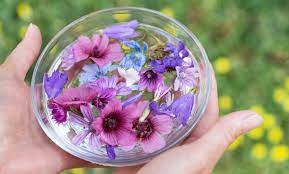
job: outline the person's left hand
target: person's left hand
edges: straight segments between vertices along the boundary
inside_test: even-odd
[[[22,42],[17,46],[0,67],[0,149],[0,173],[3,174],[25,173],[34,174],[49,174],[58,173],[65,169],[90,165],[89,163],[72,156],[60,149],[55,144],[51,142],[41,129],[32,111],[31,102],[30,87],[23,81],[28,70],[38,56],[41,46],[41,34],[37,26],[31,24],[28,28],[27,32]]]

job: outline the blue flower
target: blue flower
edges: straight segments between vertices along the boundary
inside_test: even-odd
[[[48,74],[45,74],[44,77],[44,88],[47,95],[50,99],[53,98],[57,97],[61,92],[68,80],[68,77],[66,73],[63,73],[58,71],[54,71],[51,76],[48,76]]]
[[[138,42],[132,40],[130,41],[123,41],[123,44],[131,48],[133,50],[128,54],[126,55],[120,64],[123,67],[129,69],[129,68],[133,68],[138,71],[140,71],[142,67],[145,63],[146,62],[146,58],[145,54],[147,51],[148,46],[147,45],[144,41],[143,49],[141,46]]]
[[[116,69],[116,66],[114,65],[109,64],[105,66],[101,67],[96,64],[87,64],[89,65],[85,65],[82,69],[83,70],[80,74],[80,84],[83,84],[96,81],[98,78],[106,76],[106,74],[110,71],[112,71]]]

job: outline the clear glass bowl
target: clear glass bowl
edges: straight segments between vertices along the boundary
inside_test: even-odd
[[[52,141],[64,150],[69,153],[84,160],[103,165],[110,166],[130,166],[144,163],[163,152],[181,143],[191,132],[202,116],[207,105],[211,87],[211,66],[206,53],[203,47],[194,34],[193,34],[183,25],[177,21],[156,11],[142,8],[128,7],[123,7],[121,8],[114,8],[98,11],[85,16],[73,22],[61,30],[48,44],[43,51],[35,67],[33,74],[31,86],[32,86],[32,105],[34,113],[43,130]],[[50,69],[56,64],[61,62],[55,61],[63,49],[65,48],[81,35],[85,34],[89,35],[98,30],[119,22],[115,20],[118,19],[123,20],[120,22],[125,22],[136,19],[141,23],[159,28],[184,41],[187,47],[193,54],[200,68],[200,89],[198,94],[194,113],[190,118],[186,126],[179,128],[167,137],[167,143],[165,147],[160,150],[150,154],[146,154],[139,150],[128,152],[119,151],[115,160],[108,159],[104,151],[93,152],[79,146],[74,145],[68,137],[61,134],[59,132],[49,119],[50,114],[47,112],[45,96],[43,86],[43,77],[45,73],[53,71]]]

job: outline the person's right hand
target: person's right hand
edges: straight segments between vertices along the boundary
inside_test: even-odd
[[[162,154],[143,166],[120,168],[115,171],[115,174],[192,174],[207,174],[211,173],[219,159],[220,159],[227,147],[239,136],[260,125],[263,121],[262,117],[251,111],[246,110],[231,113],[224,117],[219,118],[219,114],[216,79],[213,75],[213,82],[211,96],[206,110],[202,119],[190,136],[183,144],[172,149]]]

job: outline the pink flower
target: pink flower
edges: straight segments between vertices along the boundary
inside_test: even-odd
[[[144,152],[149,153],[151,153],[161,149],[162,148],[166,145],[166,142],[162,135],[168,135],[171,131],[173,126],[173,122],[171,118],[167,115],[163,114],[157,115],[150,113],[150,115],[143,121],[139,121],[139,118],[136,118],[133,123],[133,129],[136,135],[136,137],[139,141],[141,146],[142,147]]]
[[[102,66],[106,65],[113,61],[120,61],[123,57],[124,55],[121,48],[120,44],[116,42],[111,42],[107,36],[105,35],[99,36],[101,35],[94,34],[91,39],[89,37],[85,36],[80,36],[76,42],[68,49],[67,53],[64,54],[62,58],[63,64],[62,62],[62,67],[66,69],[67,70],[72,67],[73,64],[84,60],[89,59],[88,58],[94,61],[97,65]]]
[[[128,106],[123,109],[122,105],[120,100],[114,99],[107,104],[104,109],[100,111],[100,114],[92,124],[94,128],[99,135],[100,141],[112,146],[120,145],[121,146],[130,146],[134,144],[135,144],[136,138],[136,137],[131,129],[132,125],[133,118],[139,117],[142,113],[143,109],[138,109],[135,104],[132,104]]]

